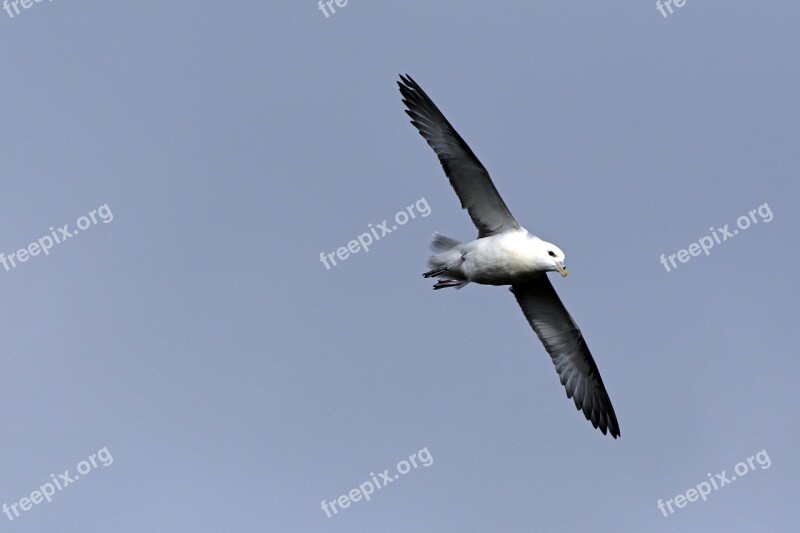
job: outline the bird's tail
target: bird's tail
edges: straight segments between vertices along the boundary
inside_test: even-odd
[[[432,251],[437,252],[429,258],[428,263],[429,271],[422,275],[426,278],[437,277],[437,283],[433,286],[434,290],[450,287],[461,288],[469,282],[461,271],[460,266],[463,260],[462,242],[442,235],[437,232],[433,236],[430,245]]]
[[[461,241],[445,236],[437,232],[434,232],[430,244],[431,250],[435,252],[447,252],[456,248],[463,244]]]

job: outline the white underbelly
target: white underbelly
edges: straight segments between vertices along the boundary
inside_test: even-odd
[[[527,280],[539,274],[543,271],[537,268],[525,246],[524,235],[502,234],[473,241],[465,246],[464,261],[461,268],[465,276],[472,282],[494,285],[505,285]]]

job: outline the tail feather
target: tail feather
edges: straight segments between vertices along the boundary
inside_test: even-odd
[[[435,252],[444,252],[449,251],[464,243],[457,240],[443,235],[437,232],[434,232],[430,245],[431,250]]]
[[[458,289],[469,283],[458,267],[463,260],[462,246],[462,242],[445,236],[438,233],[434,233],[430,245],[431,250],[437,253],[429,258],[428,263],[430,270],[424,273],[422,277],[429,278],[434,277],[438,278],[436,283],[433,288],[436,290],[449,287],[454,287]]]

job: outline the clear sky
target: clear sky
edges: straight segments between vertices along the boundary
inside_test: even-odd
[[[0,253],[2,368],[0,375],[0,502],[2,531],[682,531],[790,531],[798,522],[798,302],[799,142],[797,2],[687,2],[665,18],[653,2],[348,2],[326,16],[313,0],[286,2],[90,2],[55,0],[0,11],[3,93],[0,109]],[[482,160],[519,223],[565,250],[570,276],[550,278],[589,342],[615,408],[623,435],[616,441],[592,428],[566,397],[549,358],[506,289],[478,286],[434,292],[422,276],[433,231],[469,241],[477,235],[431,151],[407,120],[395,82],[406,71],[422,85]],[[342,260],[335,253],[367,232],[380,238]],[[742,473],[698,501],[700,484]],[[366,501],[359,491],[338,501],[366,482],[381,484]],[[319,254],[332,254],[338,264],[326,269]],[[321,506],[336,500],[335,515]]]

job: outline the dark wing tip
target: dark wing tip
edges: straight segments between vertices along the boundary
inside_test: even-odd
[[[577,410],[582,411],[587,421],[591,423],[593,427],[600,430],[604,435],[609,434],[615,439],[621,436],[619,426],[614,409],[601,378],[600,379],[598,374],[599,384],[599,388],[593,397],[586,397],[580,398],[567,389],[567,397],[573,399]]]
[[[418,85],[409,74],[400,74],[399,77],[402,83],[398,82],[398,85],[405,86],[411,89],[418,89],[419,87]]]

